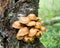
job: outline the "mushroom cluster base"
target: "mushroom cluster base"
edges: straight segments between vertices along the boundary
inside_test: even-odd
[[[43,44],[42,44],[38,38],[35,38],[35,40],[33,42],[27,43],[21,40],[20,42],[19,40],[19,47],[22,48],[45,48]]]

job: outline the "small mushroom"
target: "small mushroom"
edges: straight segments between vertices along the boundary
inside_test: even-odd
[[[42,18],[38,17],[37,16],[36,20],[42,20]]]
[[[20,29],[22,27],[19,21],[15,21],[12,25],[13,28]]]
[[[20,36],[24,36],[28,34],[29,33],[29,29],[26,27],[21,28],[18,32],[17,37],[19,35]]]
[[[36,22],[34,21],[32,21],[28,23],[27,26],[35,26]]]
[[[35,28],[41,28],[42,24],[40,22],[36,22]]]
[[[30,21],[31,20],[27,17],[21,17],[19,20],[20,23],[25,24],[29,23]]]
[[[31,20],[36,20],[36,18],[37,18],[35,14],[29,14],[27,17]]]
[[[16,35],[18,36],[15,37],[19,40],[22,40],[23,38],[23,36]]]
[[[30,31],[29,35],[30,37],[34,37],[38,31],[39,30],[35,28],[31,28]]]
[[[31,20],[42,20],[42,18],[38,17],[34,14],[32,13],[33,14],[29,14],[27,17]]]
[[[25,42],[31,42],[35,39],[34,38],[27,36],[25,36],[24,39]]]
[[[42,32],[45,32],[46,30],[46,28],[42,26],[41,29]]]
[[[43,26],[44,21],[40,21],[40,22]]]
[[[42,32],[40,30],[38,33],[37,31],[36,37],[39,38],[42,34]]]

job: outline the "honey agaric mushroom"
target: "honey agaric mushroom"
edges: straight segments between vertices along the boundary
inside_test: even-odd
[[[19,36],[18,33],[16,37],[18,40],[22,40],[23,38],[23,36]]]
[[[22,36],[24,36],[28,34],[29,33],[29,29],[26,27],[24,27],[19,30],[17,35]]]
[[[25,36],[24,39],[25,42],[31,42],[35,39],[33,37]]]
[[[42,20],[42,18],[38,17],[37,16],[36,20]]]
[[[36,37],[39,38],[42,34],[42,32],[40,30],[38,33],[37,31]]]
[[[30,37],[34,37],[38,31],[39,30],[35,28],[31,28],[29,34]]]
[[[29,23],[30,21],[31,20],[27,17],[21,17],[19,20],[20,23],[25,24]]]
[[[28,23],[27,26],[35,26],[36,24],[36,22],[34,21],[32,21]]]
[[[36,20],[36,18],[37,18],[35,14],[29,14],[27,17],[31,20]]]
[[[44,21],[40,21],[40,22],[43,26]]]
[[[36,22],[35,28],[41,28],[42,24],[40,22]]]
[[[19,21],[15,21],[12,25],[13,28],[20,29],[21,27],[21,25]]]
[[[38,17],[34,14],[30,14],[26,17],[22,17],[17,21],[15,21],[12,25],[13,28],[19,29],[18,34],[17,32],[16,38],[19,40],[23,40],[25,42],[31,42],[36,38],[37,38],[41,37],[42,33],[46,31],[46,28],[42,26],[43,22],[43,21],[38,22],[40,21],[38,20],[42,20],[42,19]]]
[[[29,14],[27,17],[31,20],[42,20],[42,19],[38,17],[34,14]]]
[[[42,26],[41,29],[42,32],[45,32],[46,30],[46,28]]]

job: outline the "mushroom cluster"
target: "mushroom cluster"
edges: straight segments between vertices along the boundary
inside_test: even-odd
[[[37,38],[41,37],[42,33],[46,31],[46,29],[42,24],[44,23],[41,21],[42,19],[38,17],[34,14],[29,14],[29,15],[25,17],[21,17],[19,20],[15,21],[12,25],[13,28],[19,29],[17,34],[16,37],[18,40],[23,40],[25,42],[31,42],[36,38]]]

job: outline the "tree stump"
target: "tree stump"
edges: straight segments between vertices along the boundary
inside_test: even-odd
[[[2,23],[0,24],[0,34],[1,34],[0,38],[3,38],[1,40],[2,43],[1,43],[4,48],[45,48],[42,43],[40,42],[40,40],[37,38],[32,43],[25,43],[24,41],[21,40],[20,42],[19,40],[16,39],[16,33],[17,33],[17,30],[13,28],[12,27],[11,25],[12,25],[12,23],[19,18],[21,17],[27,16],[28,14],[33,13],[35,14],[38,15],[38,3],[39,3],[39,0],[14,0],[15,3],[14,3],[14,8],[11,10],[11,12],[10,12],[10,9],[7,9],[5,10],[4,17],[3,17],[3,20],[1,19],[3,21],[0,21]],[[14,14],[12,16],[9,16],[7,14],[12,12]],[[12,1],[12,0],[11,0]],[[2,24],[3,24],[3,25]],[[2,25],[2,26],[1,26]],[[1,30],[2,29],[2,30]]]

